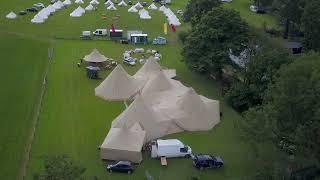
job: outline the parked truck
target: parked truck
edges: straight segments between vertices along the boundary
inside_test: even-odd
[[[192,149],[188,146],[182,143],[180,140],[176,139],[171,139],[163,140],[159,139],[157,140],[152,142],[151,145],[151,157],[154,158],[167,157],[165,158],[184,157],[190,157],[192,153]]]
[[[107,29],[96,29],[93,33],[93,35],[98,36],[107,36],[108,34]]]

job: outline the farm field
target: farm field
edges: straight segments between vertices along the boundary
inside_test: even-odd
[[[242,118],[223,102],[219,87],[214,81],[189,71],[181,60],[180,50],[181,46],[178,41],[177,34],[170,31],[168,35],[163,34],[163,23],[167,21],[161,12],[151,12],[152,20],[148,21],[141,21],[136,14],[127,13],[127,8],[120,8],[115,12],[106,11],[101,3],[97,11],[87,13],[81,18],[70,18],[69,13],[78,6],[73,5],[56,13],[43,24],[37,25],[30,23],[31,15],[24,16],[13,21],[5,19],[4,15],[11,11],[17,12],[30,6],[38,0],[10,0],[2,3],[0,10],[0,56],[3,61],[4,69],[0,72],[2,85],[0,97],[1,106],[0,113],[1,118],[0,135],[0,179],[15,179],[19,172],[26,143],[36,105],[38,101],[45,70],[47,66],[47,47],[54,47],[53,60],[49,67],[47,90],[43,100],[35,137],[32,147],[31,159],[27,169],[27,179],[32,179],[34,174],[42,168],[43,158],[48,155],[67,154],[86,168],[85,177],[89,179],[95,176],[101,179],[144,179],[146,170],[156,179],[190,179],[194,176],[204,179],[238,179],[242,177],[251,176],[255,170],[254,155],[249,145],[240,138],[240,133],[236,123]],[[163,57],[160,64],[166,67],[176,69],[178,78],[185,84],[194,88],[198,93],[213,99],[220,99],[223,115],[221,123],[209,132],[188,132],[171,135],[167,138],[179,138],[185,143],[191,146],[195,153],[207,153],[221,155],[226,163],[225,167],[221,170],[200,172],[193,168],[190,159],[170,159],[168,168],[162,168],[159,161],[150,158],[148,154],[144,152],[144,160],[135,173],[130,176],[119,174],[108,174],[102,162],[99,158],[97,147],[101,144],[108,131],[112,120],[125,109],[122,102],[106,102],[94,96],[94,89],[102,80],[87,80],[84,67],[78,68],[76,64],[85,55],[90,53],[93,48],[98,48],[105,56],[113,58],[120,62],[123,51],[136,47],[151,48],[159,50]],[[110,28],[112,22],[116,27],[128,30],[142,30],[149,34],[150,39],[160,35],[169,39],[169,45],[163,46],[139,46],[123,45],[102,39],[95,41],[79,41],[80,31],[106,27]],[[253,26],[259,26],[260,19],[256,19],[243,12],[246,0],[238,0],[229,5],[232,8],[239,9],[241,15]],[[178,0],[171,5],[173,10],[182,9],[188,0]],[[133,67],[124,66],[129,73],[133,74],[140,66]],[[116,22],[111,20],[115,15],[120,15],[120,19]],[[102,72],[103,79],[110,71]],[[101,19],[102,14],[106,15],[108,19]],[[185,29],[188,25],[184,25],[177,30]]]

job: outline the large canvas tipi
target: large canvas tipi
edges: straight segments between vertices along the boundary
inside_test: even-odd
[[[100,155],[101,159],[114,160],[118,160],[116,161],[123,160],[128,160],[135,163],[140,163],[142,160],[142,155],[141,151],[145,140],[146,132],[141,130],[137,131],[129,129],[117,128],[111,128],[108,133],[104,141],[100,147]]]
[[[132,98],[133,96],[137,94],[141,86],[141,83],[137,80],[132,77],[124,70],[120,64],[110,73],[110,74],[95,90],[95,95],[102,98],[102,99],[109,100],[128,100]]]
[[[101,63],[106,61],[109,59],[107,58],[103,55],[96,49],[93,49],[93,50],[90,54],[85,56],[84,59],[84,61],[89,62],[97,63]]]
[[[152,93],[164,91],[168,90],[172,88],[172,85],[169,80],[166,76],[161,70],[160,72],[147,82],[144,86],[142,90],[142,95],[146,94],[150,94]]]

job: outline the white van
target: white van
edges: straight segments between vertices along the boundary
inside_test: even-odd
[[[93,35],[98,36],[107,36],[107,29],[96,29],[93,33]]]
[[[190,157],[192,153],[192,151],[190,147],[186,145],[184,145],[181,141],[176,139],[172,139],[164,140],[159,139],[157,140],[152,142],[151,157],[153,158],[164,157],[168,158],[181,157]]]

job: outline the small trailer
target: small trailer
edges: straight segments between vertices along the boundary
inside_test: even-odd
[[[122,39],[123,37],[123,30],[119,29],[115,29],[113,33],[113,31],[114,30],[110,29],[110,38],[113,39]]]
[[[133,44],[147,44],[148,42],[148,34],[131,34],[130,38],[130,42]]]

